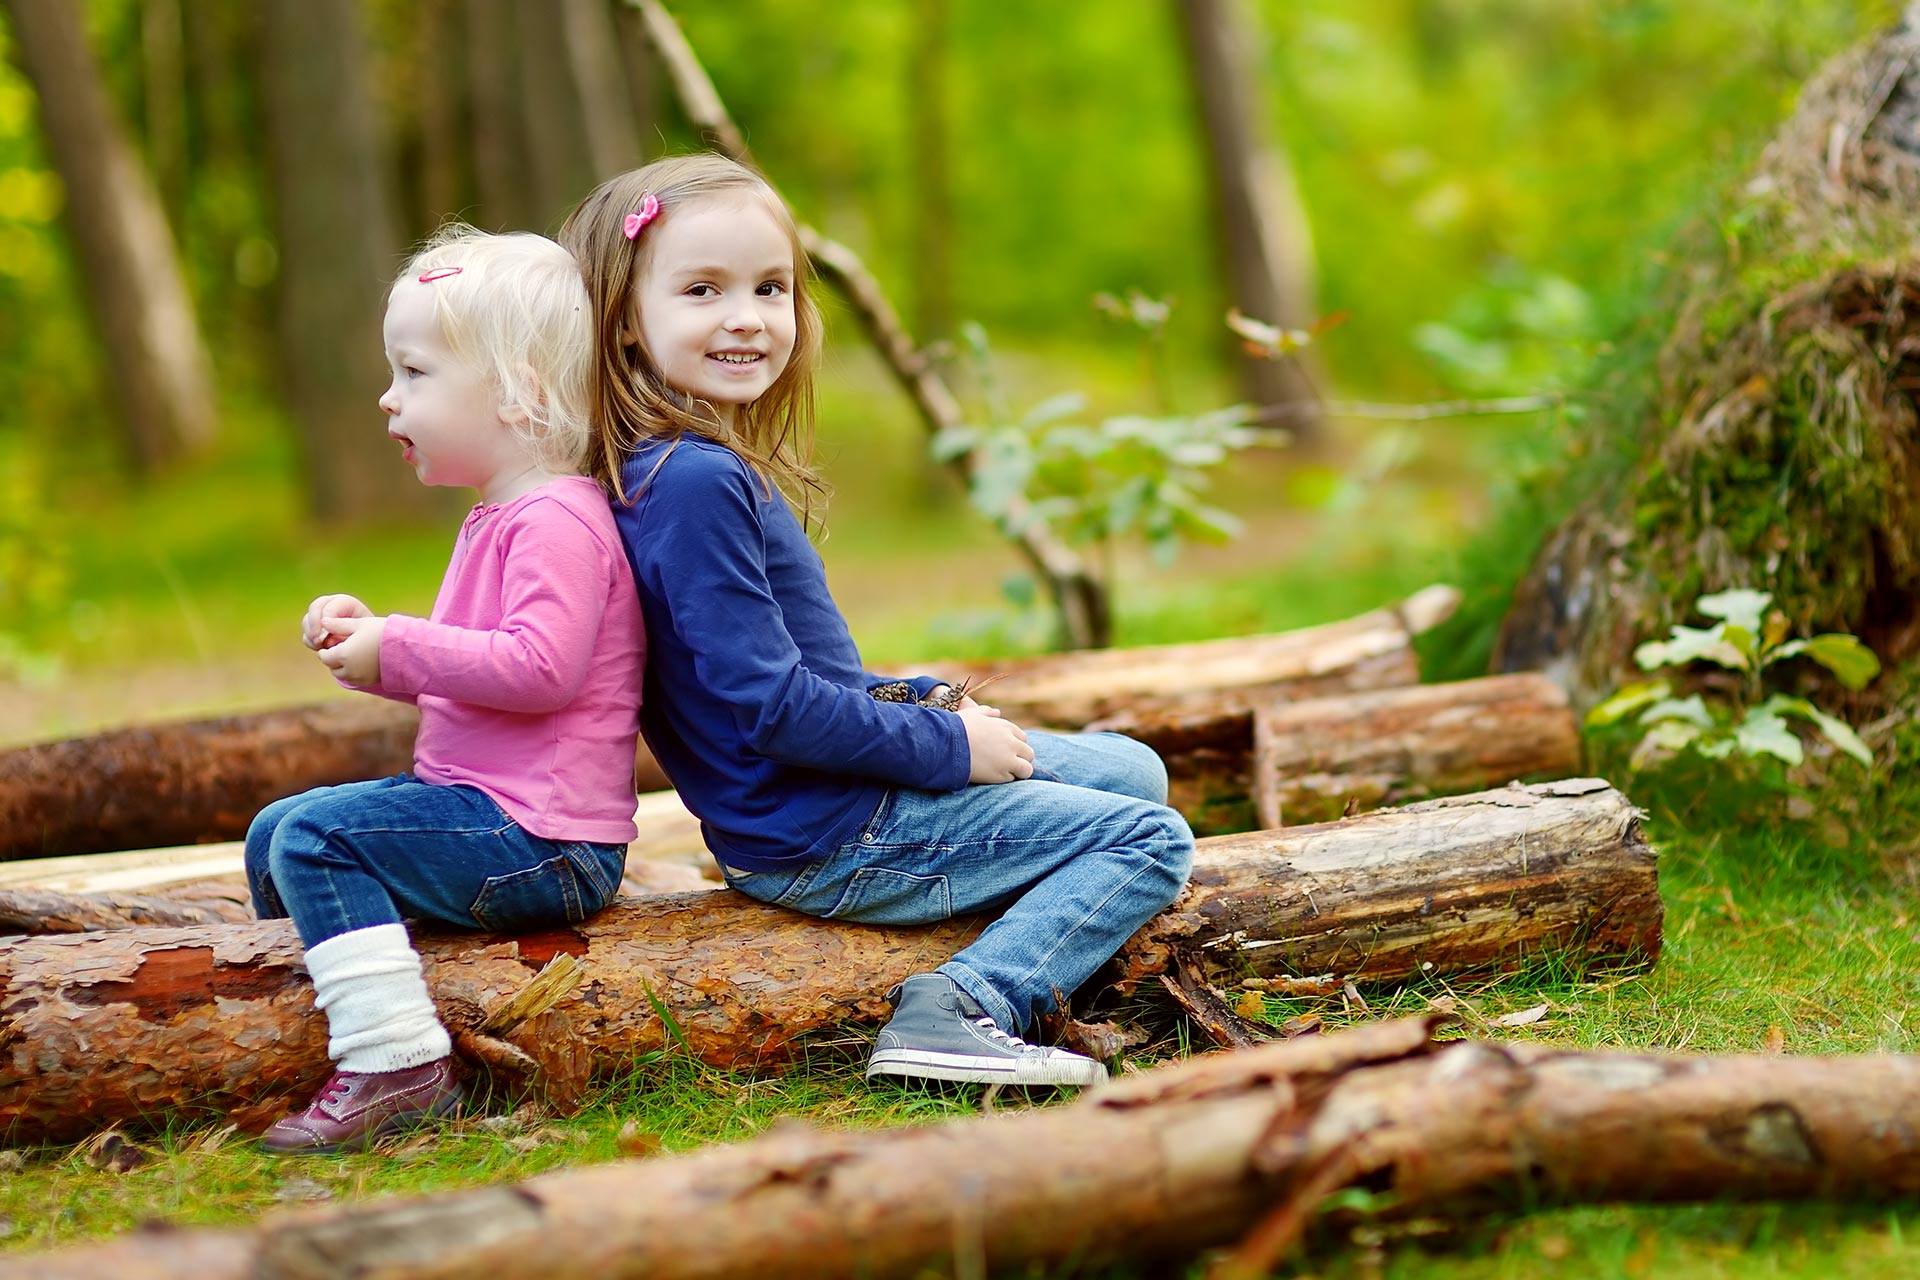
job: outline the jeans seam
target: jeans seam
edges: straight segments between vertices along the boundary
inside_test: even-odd
[[[1017,980],[1020,986],[1026,986],[1047,967],[1048,963],[1088,922],[1102,913],[1104,909],[1141,877],[1160,864],[1160,858],[1148,854],[1147,862],[1125,880],[1114,886],[1106,896],[1088,910],[1072,927],[1057,935],[1051,947],[1042,955],[1037,958],[1033,966]]]

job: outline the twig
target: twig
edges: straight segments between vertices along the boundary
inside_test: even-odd
[[[1248,412],[1249,421],[1264,422],[1314,416],[1332,416],[1414,421],[1463,416],[1529,413],[1558,407],[1564,403],[1565,396],[1555,393],[1528,396],[1475,400],[1457,400],[1410,404],[1346,401],[1298,401],[1258,407]]]
[[[822,274],[846,296],[869,336],[917,408],[930,434],[963,422],[961,404],[924,351],[914,343],[879,284],[853,250],[804,223],[798,226],[803,246]],[[1013,539],[1054,596],[1070,648],[1103,647],[1107,641],[1109,614],[1105,590],[1091,577],[1078,555],[1040,522],[1028,520],[1025,502],[1015,501],[1006,513],[1006,523],[1023,531]],[[748,145],[678,25],[659,0],[626,0],[640,14],[647,39],[669,75],[682,108],[690,120],[721,152],[742,163],[752,163]],[[965,479],[971,479],[972,455],[963,455],[950,464]]]

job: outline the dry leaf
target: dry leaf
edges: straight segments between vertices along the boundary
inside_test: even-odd
[[[1349,980],[1343,983],[1343,992],[1346,999],[1363,1015],[1370,1013],[1370,1009],[1353,982]]]
[[[623,1124],[616,1137],[616,1145],[624,1155],[637,1158],[651,1157],[659,1153],[662,1144],[659,1135],[641,1130],[636,1120],[628,1120]]]
[[[117,1129],[107,1129],[87,1142],[82,1150],[82,1159],[90,1168],[124,1175],[145,1164],[152,1158],[151,1154],[125,1138]]]
[[[1769,1025],[1766,1035],[1765,1051],[1770,1054],[1783,1054],[1787,1037],[1784,1028],[1779,1025]]]
[[[282,1202],[303,1201],[322,1201],[332,1199],[333,1193],[330,1188],[309,1178],[298,1176],[285,1178],[275,1193],[275,1199]]]
[[[12,1174],[22,1172],[26,1165],[26,1158],[22,1152],[15,1150],[0,1150],[0,1174]]]
[[[1549,1010],[1549,1005],[1544,1003],[1533,1007],[1500,1016],[1492,1020],[1490,1025],[1502,1027],[1520,1027],[1539,1023]]]
[[[1320,1032],[1322,1028],[1322,1021],[1318,1014],[1307,1014],[1289,1019],[1280,1026],[1279,1031],[1282,1038],[1294,1038]]]
[[[1245,991],[1233,1005],[1236,1013],[1242,1018],[1265,1021],[1269,1015],[1262,995],[1256,991]]]
[[[208,1154],[219,1150],[238,1130],[237,1124],[229,1124],[223,1128],[209,1131],[192,1144],[189,1150],[201,1154]]]

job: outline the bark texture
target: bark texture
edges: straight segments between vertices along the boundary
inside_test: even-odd
[[[418,712],[409,706],[372,698],[355,698],[235,718],[162,724],[0,752],[0,861],[240,838],[259,807],[305,788],[380,776],[409,768]],[[1419,676],[1411,638],[1447,616],[1458,596],[1452,588],[1435,586],[1398,605],[1327,625],[1282,633],[1170,646],[1053,655],[994,663],[937,662],[906,666],[957,678],[1000,676],[981,695],[1023,725],[1078,728],[1122,708],[1131,716],[1203,706],[1240,710],[1273,695],[1304,696],[1415,683]],[[647,793],[672,786],[642,744],[636,760],[636,788]]]
[[[1584,780],[1440,801],[1331,824],[1203,841],[1190,890],[1123,949],[1115,978],[1125,984],[1187,962],[1203,980],[1225,984],[1247,976],[1341,973],[1369,982],[1392,982],[1429,963],[1440,973],[1495,969],[1550,950],[1574,967],[1647,965],[1659,952],[1661,913],[1653,854],[1641,839],[1634,808],[1602,781]],[[518,991],[542,964],[564,952],[586,965],[585,982],[569,997],[506,1036],[538,1064],[549,1091],[571,1097],[593,1073],[618,1071],[638,1053],[671,1045],[653,1003],[667,1008],[702,1061],[746,1069],[777,1066],[815,1035],[883,1018],[889,984],[942,962],[985,927],[978,916],[915,929],[830,925],[726,892],[713,891],[620,902],[576,927],[517,937],[438,933],[418,935],[430,985],[450,1024],[470,1024]],[[326,1070],[324,1022],[313,1010],[297,937],[285,921],[0,940],[0,1134],[14,1144],[78,1138],[108,1123],[174,1112],[218,1113],[257,1127],[318,1085]]]
[[[76,894],[37,888],[0,889],[0,935],[92,932],[101,930],[143,926],[183,926],[245,921],[252,918],[244,885],[236,892],[164,892],[148,894],[108,893]]]
[[[1726,1058],[1571,1052],[1544,1045],[1432,1040],[1433,1019],[1407,1019],[1170,1065],[1057,1108],[883,1132],[819,1132],[798,1124],[737,1145],[549,1173],[519,1184],[270,1215],[252,1230],[153,1233],[0,1263],[0,1275],[52,1280],[111,1274],[131,1280],[447,1279],[509,1275],[535,1280],[796,1277],[1001,1273],[1054,1264],[1176,1259],[1239,1240],[1224,1273],[1253,1276],[1287,1252],[1319,1203],[1344,1188],[1393,1189],[1396,1215],[1452,1216],[1578,1202],[1912,1197],[1920,1188],[1920,1057]]]
[[[1478,790],[1516,779],[1561,777],[1579,771],[1578,729],[1559,686],[1536,674],[1293,699],[1282,691],[1252,705],[1238,690],[1225,690],[1214,703],[1189,709],[1108,716],[1091,726],[1123,733],[1154,747],[1168,766],[1171,802],[1203,834],[1330,820],[1346,813],[1436,795]]]
[[[1565,694],[1544,675],[1526,674],[1389,690],[1257,708],[1253,714],[1253,791],[1259,827],[1279,827],[1283,822],[1322,821],[1337,817],[1350,808],[1369,809],[1432,795],[1475,790],[1517,779],[1566,776],[1579,770],[1579,733]]]
[[[0,752],[0,861],[241,838],[255,813],[271,800],[316,786],[387,775],[410,768],[418,715],[413,707],[380,699],[361,697],[239,717],[160,724]]]

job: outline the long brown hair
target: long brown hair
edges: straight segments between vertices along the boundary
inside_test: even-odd
[[[568,216],[558,238],[581,265],[596,325],[591,392],[593,439],[586,468],[616,502],[629,503],[638,495],[623,492],[621,469],[626,456],[650,440],[676,441],[689,434],[725,445],[741,456],[769,485],[779,488],[812,526],[828,492],[813,471],[813,379],[822,341],[822,317],[810,289],[810,266],[791,211],[762,175],[722,155],[706,153],[661,159],[603,182]],[[668,387],[638,336],[637,293],[658,237],[651,229],[630,240],[623,232],[624,221],[649,193],[659,202],[659,220],[671,219],[676,211],[715,198],[760,199],[794,246],[795,346],[786,367],[765,394],[736,412],[731,429],[713,405]]]

